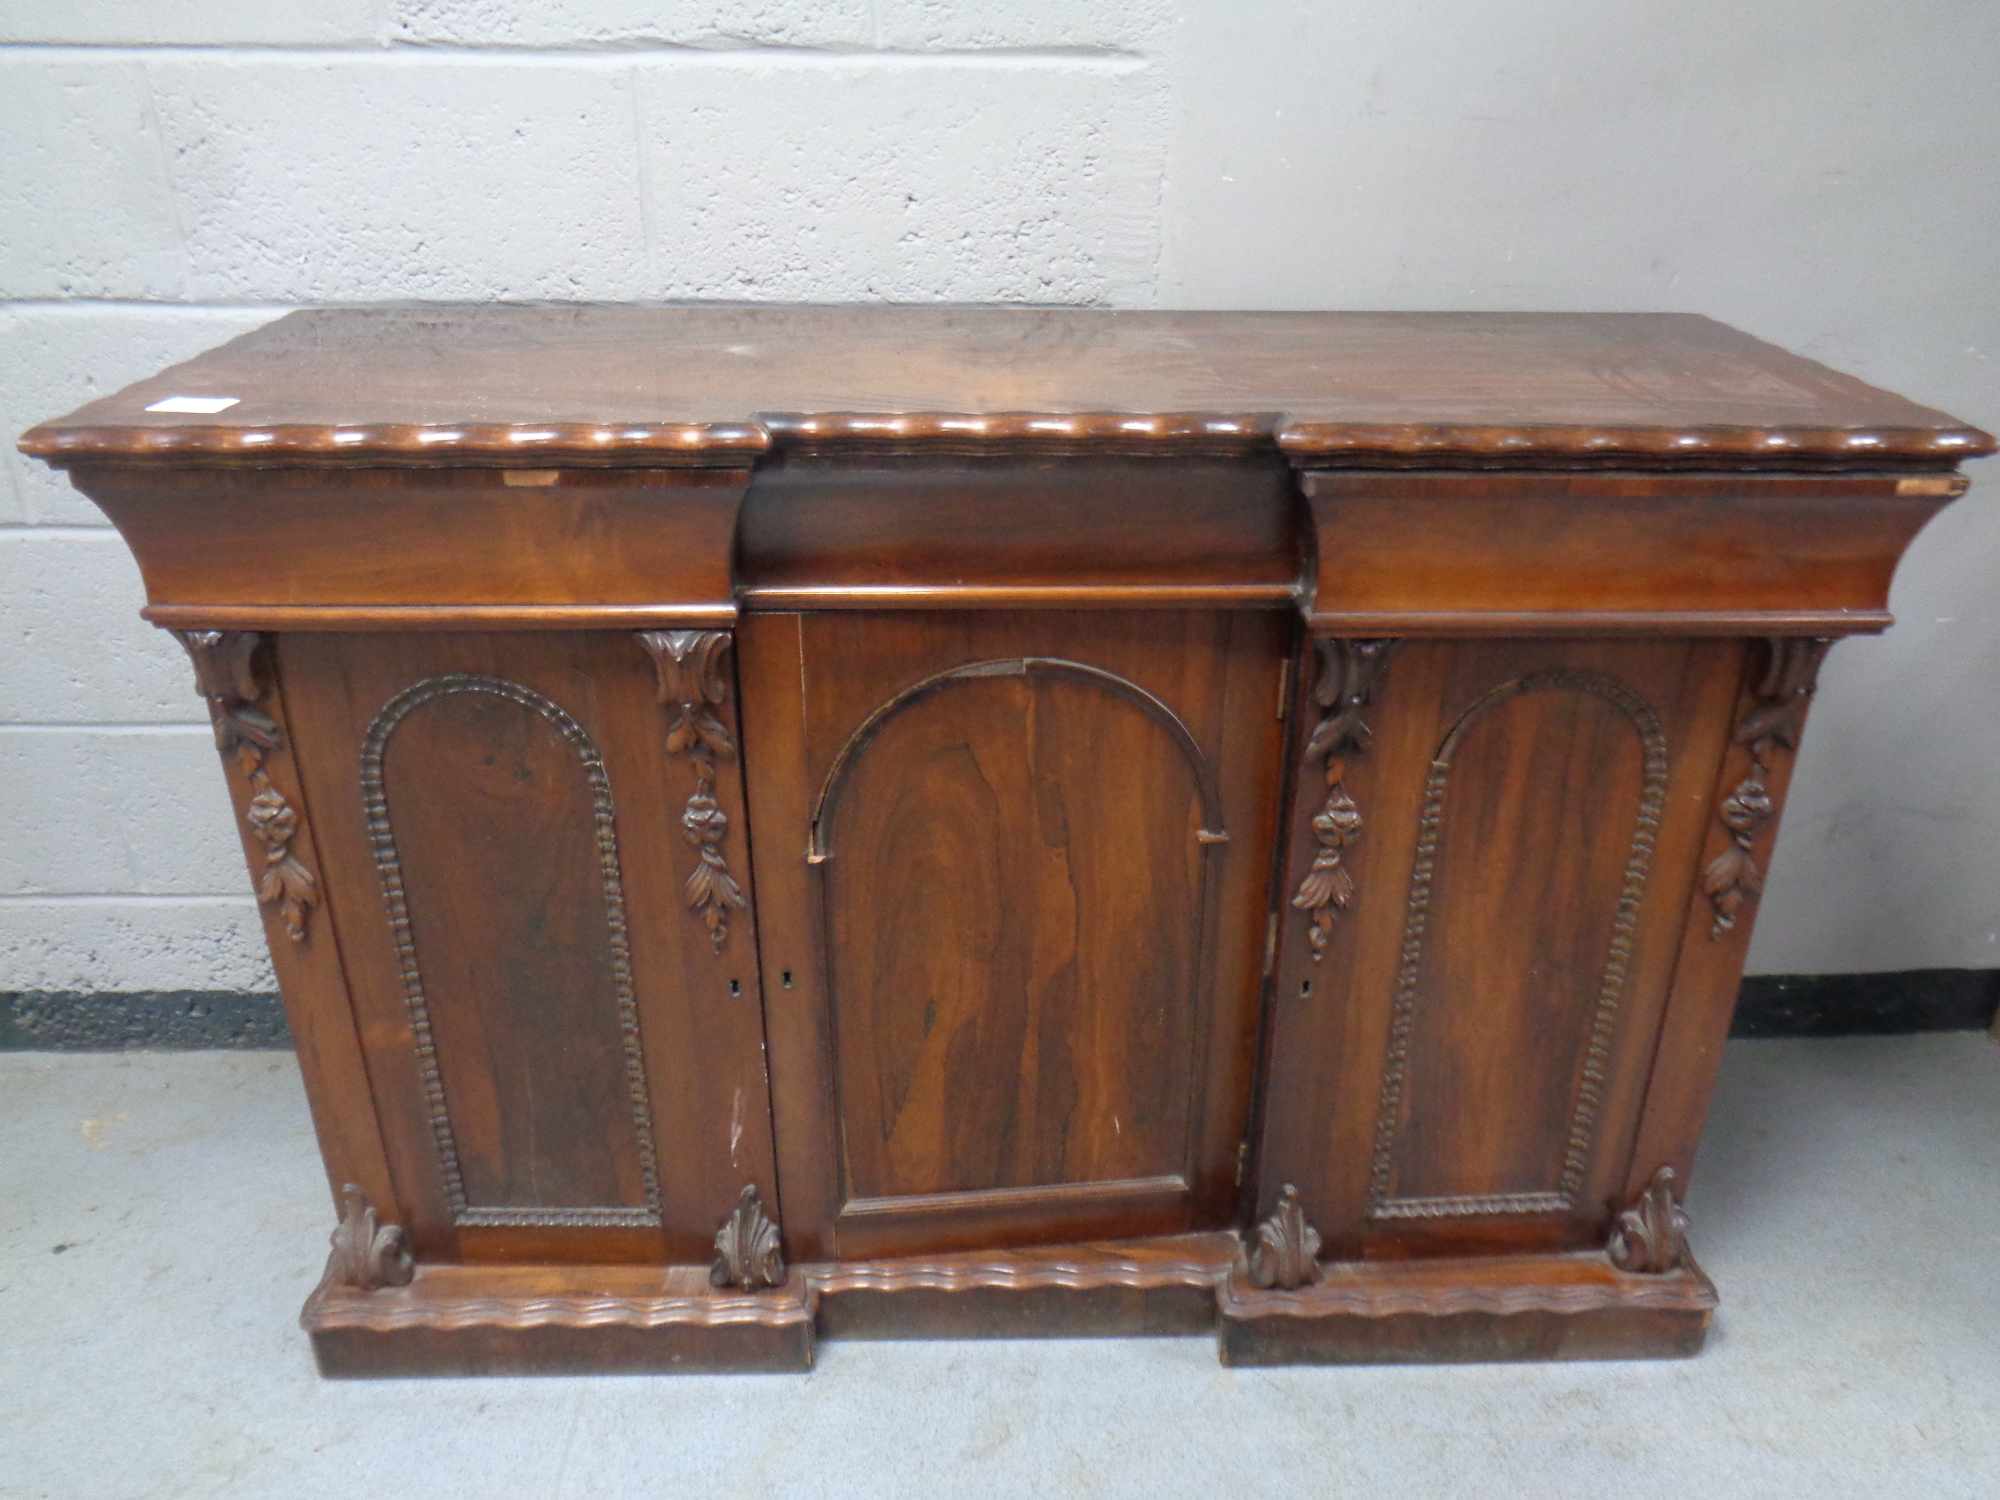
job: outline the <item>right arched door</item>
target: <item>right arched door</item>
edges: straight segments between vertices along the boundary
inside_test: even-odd
[[[1601,1246],[1613,1214],[1660,1163],[1634,1163],[1634,1133],[1699,871],[1745,653],[1741,640],[1407,640],[1373,671],[1365,714],[1370,742],[1342,762],[1338,788],[1360,830],[1339,852],[1351,885],[1338,911],[1287,909],[1273,985],[1271,1070],[1256,1211],[1267,1213],[1291,1184],[1332,1260]],[[1290,885],[1299,888],[1321,842],[1307,823],[1325,784],[1320,758],[1302,754],[1294,772],[1304,793],[1288,834]],[[1338,666],[1348,648],[1333,643],[1322,654]]]

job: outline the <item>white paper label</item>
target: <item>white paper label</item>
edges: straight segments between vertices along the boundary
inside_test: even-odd
[[[240,398],[225,397],[171,396],[147,406],[144,411],[154,413],[185,414],[217,414],[239,403]]]

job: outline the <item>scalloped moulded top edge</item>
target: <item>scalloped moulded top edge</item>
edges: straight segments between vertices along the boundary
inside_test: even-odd
[[[1995,438],[1975,428],[1828,428],[1361,425],[1295,421],[1265,413],[828,413],[770,415],[744,423],[629,426],[573,424],[332,427],[320,425],[35,426],[20,438],[19,451],[61,467],[89,463],[508,467],[512,464],[745,466],[771,451],[923,454],[1281,452],[1300,467],[1435,464],[1692,466],[1719,461],[1733,467],[1946,467],[1996,451]]]

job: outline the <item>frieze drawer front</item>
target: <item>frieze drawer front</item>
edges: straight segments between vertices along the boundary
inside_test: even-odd
[[[1137,313],[1037,309],[719,308],[299,313],[25,435],[118,525],[208,707],[327,1168],[333,1250],[302,1321],[327,1375],[807,1369],[818,1338],[1212,1333],[1231,1364],[1692,1355],[1718,1305],[1682,1202],[1818,669],[1841,636],[1883,630],[1896,561],[1990,437],[1695,316]],[[149,411],[171,395],[237,398],[223,419]]]

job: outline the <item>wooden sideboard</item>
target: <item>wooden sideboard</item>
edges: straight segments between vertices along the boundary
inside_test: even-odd
[[[302,312],[25,435],[117,524],[144,572],[150,618],[184,643],[212,716],[334,1194],[334,1253],[303,1318],[327,1374],[807,1368],[817,1337],[1216,1332],[1229,1363],[1675,1356],[1698,1350],[1715,1304],[1680,1210],[1816,670],[1837,637],[1884,629],[1892,569],[1988,436],[1700,317],[1639,315],[1180,314],[1021,309],[703,308]]]

